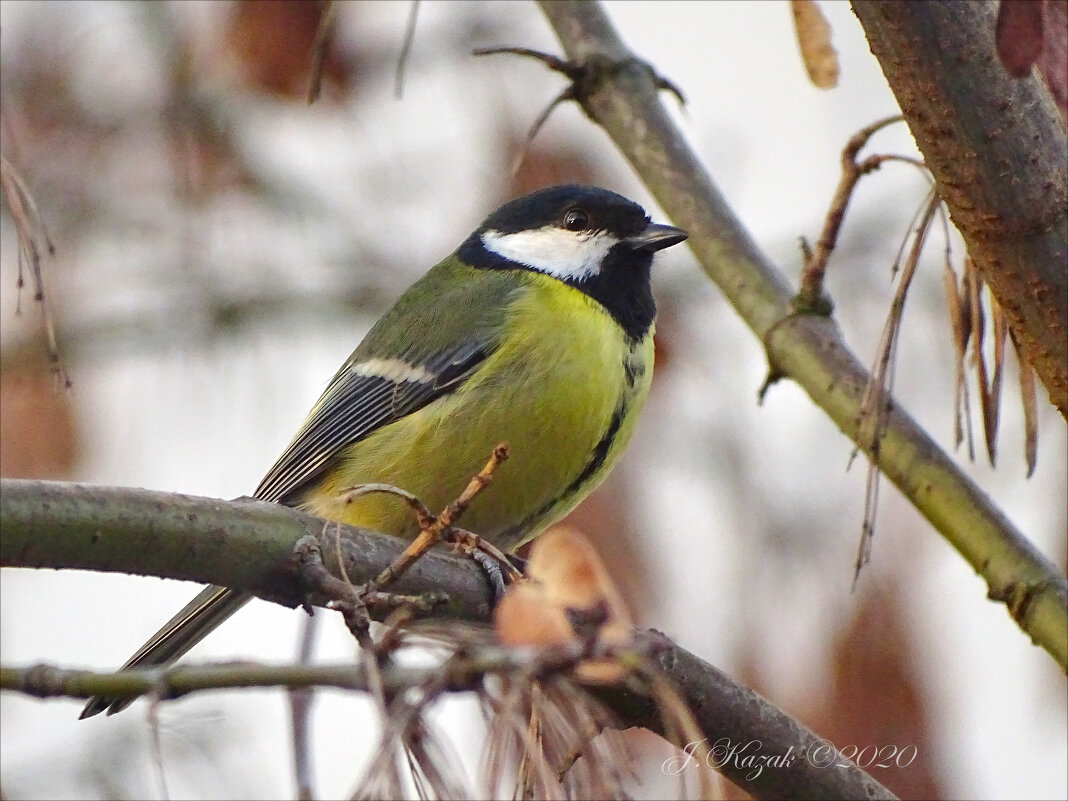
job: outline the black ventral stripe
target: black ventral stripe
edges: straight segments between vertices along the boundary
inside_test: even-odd
[[[507,529],[499,536],[504,543],[514,542],[532,523],[545,515],[551,508],[579,491],[604,464],[620,428],[627,409],[627,404],[624,400],[616,407],[606,432],[593,450],[589,460],[581,472],[565,489],[558,497],[540,507],[523,520]]]
[[[621,403],[616,409],[605,434],[595,447],[589,461],[586,466],[576,479],[565,489],[564,498],[578,491],[603,465],[607,458],[608,453],[617,435],[627,408],[627,403]]]

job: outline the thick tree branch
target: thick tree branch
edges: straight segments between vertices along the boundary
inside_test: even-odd
[[[756,245],[726,203],[703,166],[661,106],[653,71],[626,49],[597,3],[572,0],[543,0],[540,4],[572,63],[586,67],[576,98],[589,117],[606,131],[675,224],[690,232],[688,244],[700,263],[765,346],[773,373],[794,379],[849,437],[872,457],[872,438],[861,435],[861,401],[871,376],[851,352],[831,318],[790,313],[792,293],[787,282]],[[1063,667],[1068,667],[1068,582],[918,425],[890,398],[883,399],[890,405],[886,429],[874,456],[880,469],[987,581],[990,598],[1005,602],[1017,623]]]
[[[334,524],[285,506],[247,499],[227,501],[135,489],[102,487],[54,482],[0,479],[0,565],[7,567],[74,569],[120,572],[216,584],[251,593],[292,608],[304,602],[294,545],[308,534],[317,540],[327,569],[339,578],[345,575],[357,586],[371,580],[409,545],[404,540],[361,529]],[[434,611],[434,616],[488,621],[492,600],[487,580],[473,561],[440,550],[427,554],[389,588],[391,592],[407,595],[446,593],[450,601]],[[320,605],[331,599],[312,597],[311,601]],[[344,559],[344,574],[338,568],[338,555]]]
[[[1006,314],[1027,358],[1046,387],[1052,403],[1068,418],[1068,148],[1062,119],[1051,93],[1035,71],[1023,78],[1012,78],[998,59],[995,43],[997,2],[910,3],[857,0],[852,5],[947,206],[966,243],[970,256]]]
[[[328,561],[340,550],[350,579],[361,583],[378,574],[406,545],[405,541],[372,532],[333,524],[285,507],[251,500],[227,501],[122,488],[108,488],[51,482],[4,479],[0,481],[0,566],[70,568],[126,572],[231,586],[292,607],[302,601],[293,554],[294,544],[310,535],[319,539],[330,570],[340,576],[337,563]],[[871,777],[827,747],[827,742],[754,692],[733,682],[722,672],[654,632],[650,658],[678,690],[711,743],[724,737],[739,745],[760,740],[762,754],[794,754],[791,763],[752,775],[751,766],[725,764],[721,771],[757,798],[820,798],[869,799],[894,797]],[[434,550],[418,561],[391,589],[408,594],[446,592],[450,600],[438,614],[474,621],[487,621],[490,602],[489,584],[473,561]],[[64,681],[73,682],[56,690],[82,696],[118,691],[133,694],[143,693],[162,674],[142,671],[126,685],[109,684],[115,679],[83,673],[37,675],[38,691]],[[655,702],[633,689],[605,688],[598,693],[626,726],[638,725],[665,734]],[[300,665],[294,673],[259,675],[262,682],[293,686],[308,668]],[[205,686],[235,679],[231,674],[193,675],[189,680]],[[4,687],[18,688],[28,680],[23,672],[3,672]],[[360,681],[351,671],[346,678],[320,676],[322,683]]]

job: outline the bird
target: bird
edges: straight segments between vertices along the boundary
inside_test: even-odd
[[[686,240],[686,231],[652,221],[640,205],[604,188],[563,184],[535,191],[500,206],[451,254],[418,279],[375,324],[330,381],[290,443],[260,483],[253,497],[301,509],[323,518],[412,539],[419,529],[406,503],[391,494],[351,495],[352,487],[367,483],[389,483],[419,497],[429,509],[442,509],[479,469],[498,442],[509,443],[509,463],[495,475],[492,489],[477,496],[465,512],[464,527],[505,551],[514,551],[570,511],[606,477],[627,445],[649,390],[653,369],[656,308],[650,282],[654,253]],[[254,596],[211,584],[152,636],[120,669],[159,666],[175,661]],[[121,711],[132,701],[96,696],[85,706],[80,718]]]

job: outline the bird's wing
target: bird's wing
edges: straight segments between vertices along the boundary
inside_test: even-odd
[[[371,369],[380,368],[384,374],[359,374],[360,364],[348,366],[346,375],[336,377],[294,439],[263,479],[254,496],[264,500],[281,501],[319,474],[346,447],[366,437],[374,431],[420,409],[439,397],[456,389],[489,354],[489,342],[470,341],[438,354],[421,364],[384,364],[370,364]]]
[[[513,286],[485,270],[458,282],[444,281],[442,264],[412,288],[376,325],[329,384],[296,436],[261,482],[254,497],[283,503],[328,467],[341,451],[386,425],[418,410],[440,397],[456,390],[498,346],[500,313]],[[492,309],[498,312],[473,316],[464,311],[471,308]],[[397,332],[403,332],[405,347],[398,347]],[[425,342],[447,343],[428,348]]]

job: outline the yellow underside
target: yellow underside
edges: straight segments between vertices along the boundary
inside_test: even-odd
[[[410,509],[396,497],[381,494],[365,495],[350,502],[344,501],[345,489],[364,483],[390,483],[417,495],[435,513],[456,498],[501,440],[510,444],[509,459],[498,469],[490,486],[471,504],[459,524],[507,549],[518,546],[567,513],[606,476],[627,443],[650,384],[653,358],[652,331],[635,348],[630,362],[645,366],[628,390],[623,365],[631,351],[622,331],[602,306],[579,291],[534,273],[511,305],[515,318],[507,330],[525,332],[525,336],[508,338],[462,387],[352,445],[332,470],[306,494],[300,507],[319,516],[410,538],[417,532]],[[628,409],[601,469],[575,493],[562,497],[592,459],[594,450],[608,431],[615,409],[625,401]],[[500,534],[521,521],[529,521],[523,530],[501,539]]]

